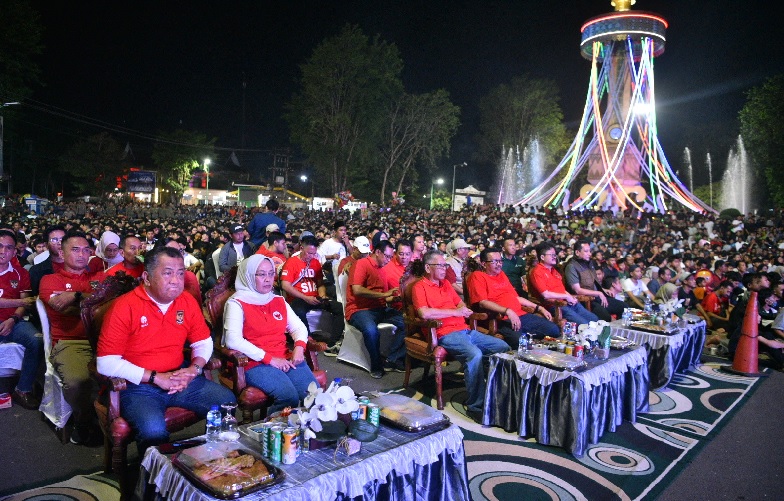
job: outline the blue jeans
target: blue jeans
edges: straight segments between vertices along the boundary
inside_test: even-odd
[[[506,320],[498,321],[498,330],[510,346],[517,346],[519,342],[519,337],[522,332],[529,333],[532,338],[541,339],[546,336],[556,337],[560,337],[561,331],[558,325],[540,316],[533,314],[525,314],[520,317],[521,324],[521,328],[517,331],[513,329],[510,322]]]
[[[567,321],[573,322],[579,324],[586,324],[592,321],[598,321],[599,317],[588,310],[578,302],[573,305],[566,305],[561,307],[562,315]]]
[[[164,418],[166,407],[181,407],[192,411],[204,418],[212,406],[237,401],[230,389],[208,380],[203,376],[197,376],[183,391],[170,395],[164,390],[153,384],[134,384],[127,382],[127,388],[120,393],[121,409],[121,414],[129,423],[136,433],[136,441],[141,459],[147,447],[168,442],[169,437]]]
[[[22,363],[20,376],[17,385],[18,390],[24,392],[28,392],[32,391],[38,368],[43,358],[43,336],[33,324],[27,321],[19,321],[12,329],[8,335],[0,337],[0,343],[16,343],[23,346],[25,350]]]
[[[317,381],[306,362],[302,362],[296,366],[298,368],[285,372],[270,365],[263,364],[255,367],[246,372],[246,383],[260,389],[273,399],[273,405],[268,408],[268,415],[288,407],[297,407],[307,394],[307,389],[311,382]]]
[[[402,364],[405,359],[405,326],[402,313],[391,307],[385,307],[368,310],[361,310],[354,313],[348,321],[353,326],[363,333],[364,343],[369,353],[371,361],[371,372],[384,370],[380,350],[380,337],[377,325],[381,323],[389,323],[394,325],[396,329],[387,357],[387,361],[394,364]]]
[[[485,384],[483,364],[483,356],[488,356],[495,353],[510,351],[509,345],[501,339],[472,330],[461,330],[453,332],[442,337],[438,341],[439,345],[446,349],[451,355],[464,364],[465,382],[468,395],[465,404],[469,411],[482,411],[485,391]]]

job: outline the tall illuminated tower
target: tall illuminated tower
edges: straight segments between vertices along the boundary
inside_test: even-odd
[[[583,57],[591,61],[590,81],[582,119],[576,136],[565,156],[545,181],[525,195],[516,205],[528,204],[575,209],[596,207],[625,209],[629,207],[660,212],[670,208],[669,204],[675,202],[692,210],[714,212],[712,208],[694,196],[677,177],[667,161],[657,135],[654,87],[654,58],[664,53],[667,21],[655,13],[629,10],[636,0],[616,0],[611,2],[615,12],[589,19],[582,27],[581,50]],[[580,187],[574,186],[578,175],[587,168],[587,183]]]

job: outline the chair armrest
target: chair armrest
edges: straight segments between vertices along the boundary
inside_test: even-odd
[[[468,318],[468,320],[479,320],[483,321],[488,319],[491,316],[487,313],[483,312],[476,312],[471,314]],[[500,317],[497,318],[501,318],[503,316],[500,314],[496,314]]]
[[[320,352],[327,351],[328,347],[327,343],[323,342],[317,341],[311,337],[308,337],[307,346],[307,350],[313,352]]]
[[[416,319],[405,315],[404,320],[406,325],[415,328],[437,328],[441,327],[442,323],[440,320],[428,320],[416,317]]]
[[[309,336],[307,343],[307,349],[305,350],[305,354],[306,360],[308,364],[313,372],[321,370],[319,365],[317,353],[326,351],[328,347],[326,343],[317,341]]]
[[[248,356],[240,351],[231,349],[224,347],[219,347],[215,347],[214,355],[221,360],[227,361],[233,364],[238,367],[243,367],[248,364],[249,360]],[[220,367],[221,365],[217,366]]]
[[[583,303],[584,302],[591,302],[593,299],[593,297],[585,295],[575,295],[575,297],[578,301],[579,302]]]
[[[565,300],[559,299],[555,300],[550,301],[557,307],[561,307],[569,305],[567,304],[569,303]]]

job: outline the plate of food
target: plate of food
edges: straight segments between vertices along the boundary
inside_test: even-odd
[[[412,432],[428,429],[448,426],[450,422],[449,418],[441,412],[415,399],[397,394],[385,394],[371,399],[371,402],[379,406],[380,410],[380,420],[394,427]]]
[[[237,442],[210,442],[203,445],[182,451],[172,457],[172,464],[177,468],[195,485],[204,492],[219,499],[234,499],[277,483],[283,480],[285,473],[262,458],[259,453]]]
[[[532,363],[559,370],[567,370],[571,371],[587,365],[582,359],[560,352],[541,349],[535,349],[527,351],[521,355],[521,359],[526,362]]]
[[[632,329],[650,333],[668,335],[673,334],[677,332],[677,327],[673,326],[653,325],[649,323],[636,322],[632,322],[630,326]]]

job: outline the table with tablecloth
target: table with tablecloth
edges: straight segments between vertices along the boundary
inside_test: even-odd
[[[378,438],[371,442],[363,443],[360,453],[348,456],[341,452],[335,454],[335,446],[306,452],[299,456],[294,464],[273,463],[286,473],[283,482],[249,494],[241,499],[253,500],[272,499],[279,501],[365,499],[369,500],[380,499],[412,500],[418,499],[460,500],[469,498],[462,431],[455,425],[436,431],[408,432],[381,425]],[[135,500],[153,500],[204,501],[215,499],[201,491],[185,478],[172,463],[169,456],[163,454],[154,446],[147,450],[141,466],[140,476],[134,495]],[[260,451],[260,444],[245,436],[240,440],[244,445]]]
[[[665,387],[669,384],[676,373],[683,373],[699,365],[706,334],[706,324],[704,320],[697,316],[686,314],[683,321],[677,323],[677,330],[671,334],[658,334],[624,326],[622,321],[615,320],[611,324],[611,333],[616,336],[624,337],[645,348],[648,355],[648,364],[650,385],[651,389],[657,389]]]
[[[533,437],[541,444],[563,447],[575,456],[581,457],[589,444],[598,442],[605,431],[613,432],[625,419],[635,423],[637,415],[648,411],[648,391],[649,387],[646,350],[643,346],[621,350],[611,350],[609,359],[599,360],[591,355],[585,357],[587,366],[573,371],[559,370],[519,360],[511,352],[491,356],[482,421],[483,425],[500,427],[509,432],[516,432],[522,437]]]

